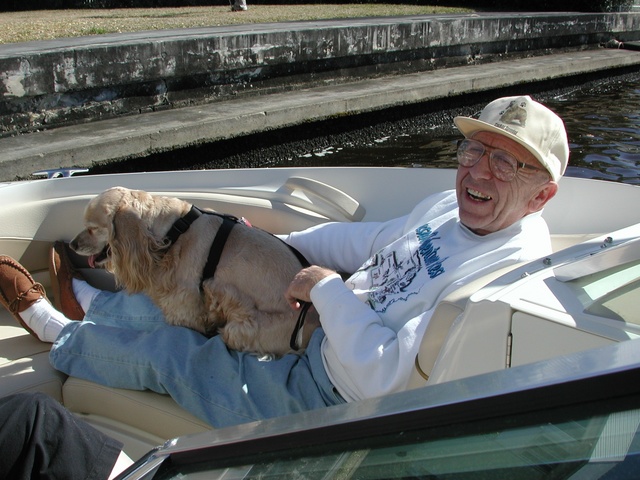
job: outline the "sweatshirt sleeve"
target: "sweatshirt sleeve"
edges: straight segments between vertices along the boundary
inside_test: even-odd
[[[300,232],[294,232],[289,235],[279,237],[284,241],[301,252],[310,263],[329,268],[341,272],[353,272],[357,269],[379,249],[395,240],[403,234],[403,228],[407,219],[406,215],[386,222],[358,222],[354,223],[332,222],[318,225]]]

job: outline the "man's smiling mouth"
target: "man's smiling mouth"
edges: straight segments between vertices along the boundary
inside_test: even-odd
[[[467,193],[471,199],[478,201],[488,201],[492,199],[492,197],[475,190],[468,188],[467,189]]]

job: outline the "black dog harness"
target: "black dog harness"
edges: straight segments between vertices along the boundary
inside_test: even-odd
[[[207,261],[204,267],[200,282],[200,290],[202,291],[204,281],[214,276],[225,245],[231,231],[235,226],[239,224],[252,227],[244,218],[238,218],[228,214],[224,214],[202,210],[197,207],[192,205],[190,211],[185,215],[176,220],[168,232],[165,237],[169,247],[176,242],[180,235],[186,232],[194,221],[204,214],[217,216],[221,218],[222,222],[215,236],[210,249]],[[309,302],[301,302],[301,310],[290,340],[290,346],[294,351],[299,349],[298,337],[303,325],[308,311],[311,305]],[[309,263],[303,255],[295,248],[286,244],[299,260],[303,268],[308,267]]]
[[[208,258],[203,270],[200,282],[200,289],[203,290],[203,284],[205,280],[214,276],[226,242],[231,231],[236,224],[242,224],[247,225],[246,221],[231,215],[218,213],[214,212],[204,211],[193,205],[189,212],[184,216],[176,220],[165,237],[168,241],[169,246],[176,242],[181,234],[185,233],[194,221],[204,214],[218,216],[223,220],[217,232],[210,249]]]

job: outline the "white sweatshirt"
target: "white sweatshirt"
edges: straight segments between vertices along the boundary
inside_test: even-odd
[[[284,237],[285,241],[299,250],[311,263],[343,272],[356,272],[344,283],[338,274],[324,279],[311,290],[311,297],[326,335],[322,347],[324,366],[335,387],[347,401],[369,398],[405,390],[412,370],[421,339],[438,300],[456,288],[486,273],[517,262],[533,260],[551,252],[549,231],[540,213],[530,214],[506,229],[484,236],[476,235],[459,222],[455,190],[430,196],[415,207],[409,215],[386,222],[328,223]]]

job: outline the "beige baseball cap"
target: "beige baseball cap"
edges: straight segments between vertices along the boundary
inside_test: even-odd
[[[482,111],[478,119],[459,116],[454,119],[454,123],[463,135],[468,138],[481,131],[493,132],[504,135],[520,144],[530,151],[550,173],[553,180],[558,181],[564,173],[568,163],[569,149],[566,131],[563,120],[549,109],[528,96],[516,96],[497,99],[487,105]]]

